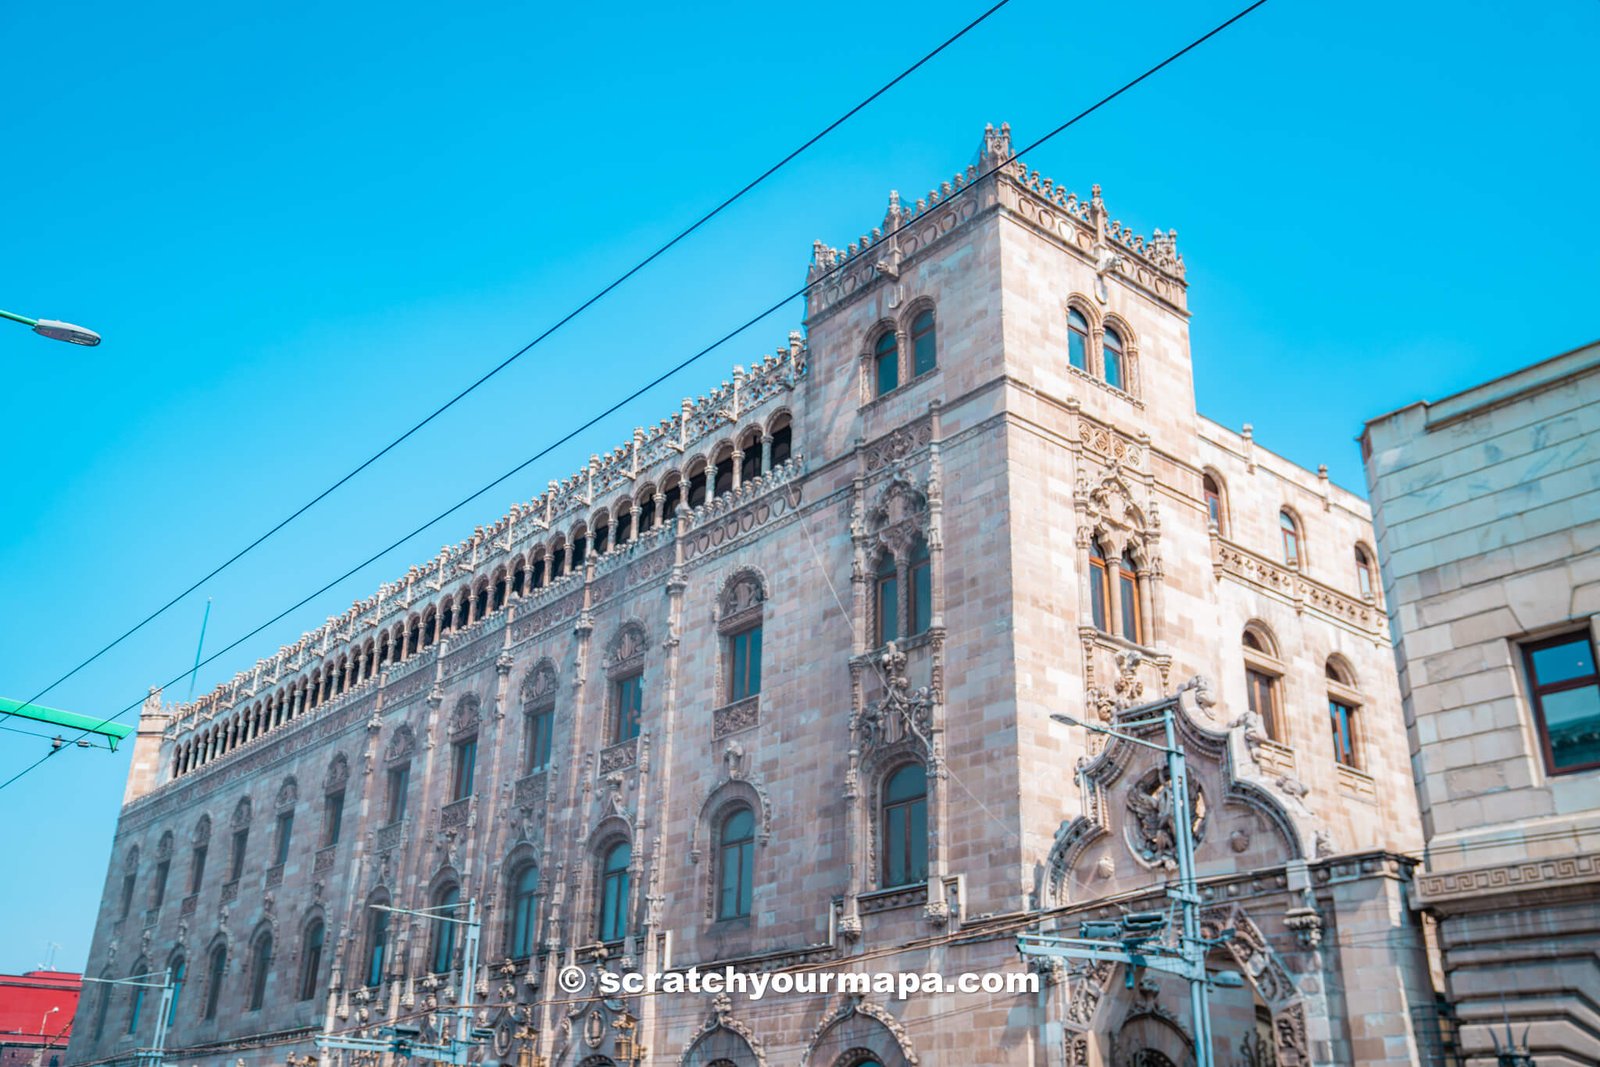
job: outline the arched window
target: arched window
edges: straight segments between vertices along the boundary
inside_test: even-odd
[[[1207,509],[1208,523],[1220,533],[1226,533],[1225,515],[1220,483],[1213,474],[1207,473],[1203,477],[1203,490]]]
[[[626,841],[613,844],[605,854],[602,869],[598,915],[598,939],[605,942],[621,940],[627,933],[627,912],[629,893],[629,866],[631,862],[631,845]]]
[[[899,768],[888,779],[884,787],[882,812],[883,826],[883,883],[886,888],[919,882],[927,877],[927,816],[925,771],[921,763],[910,763]]]
[[[538,869],[533,863],[527,863],[517,869],[510,883],[511,905],[508,944],[508,954],[513,958],[519,959],[531,956],[534,950],[536,907],[538,880]]]
[[[458,885],[449,884],[436,891],[431,909],[435,916],[433,933],[432,972],[438,974],[447,973],[453,969],[458,924],[454,920],[456,916],[456,906],[461,898]]]
[[[1356,769],[1361,767],[1361,756],[1358,740],[1358,717],[1361,701],[1354,685],[1354,675],[1340,658],[1334,657],[1326,661],[1325,670],[1328,692],[1328,706],[1335,761],[1341,765]]]
[[[299,987],[299,1000],[304,1001],[313,999],[316,995],[320,979],[321,959],[325,936],[325,926],[321,920],[313,920],[307,927],[303,937],[301,972]]]
[[[1287,508],[1280,511],[1279,521],[1282,534],[1284,558],[1286,564],[1293,567],[1303,566],[1300,526],[1296,518]]]
[[[896,563],[892,555],[885,553],[878,562],[875,574],[875,608],[876,644],[880,646],[897,639],[899,634],[898,619],[898,576]]]
[[[908,604],[910,614],[908,630],[908,635],[915,636],[926,632],[931,624],[932,612],[932,592],[931,563],[927,544],[919,539],[913,547],[908,570],[910,593]]]
[[[132,988],[129,1020],[127,1030],[127,1034],[137,1034],[146,993],[146,983],[151,980],[147,977],[151,967],[146,959],[140,958],[134,965],[133,975],[138,977]]]
[[[1092,625],[1101,632],[1108,632],[1110,624],[1110,579],[1106,559],[1098,539],[1090,540],[1089,557],[1090,599]]]
[[[100,986],[98,992],[98,999],[93,1030],[93,1041],[98,1042],[103,1038],[106,1019],[113,992],[119,987],[109,982],[109,971],[104,971],[101,977],[106,980]]]
[[[1103,346],[1104,366],[1104,379],[1108,385],[1118,389],[1125,389],[1125,375],[1123,339],[1115,329],[1107,328],[1104,332]]]
[[[1084,315],[1075,308],[1068,309],[1069,345],[1069,362],[1072,367],[1082,371],[1087,371],[1087,355],[1089,344],[1089,325]]]
[[[214,1020],[217,1014],[221,990],[226,971],[227,950],[225,944],[218,944],[212,948],[208,961],[206,990],[203,1016],[204,1020]]]
[[[251,987],[249,1005],[249,1010],[253,1011],[261,1009],[264,1004],[272,954],[272,939],[270,934],[264,934],[259,937],[254,946],[251,959]]]
[[[1358,544],[1354,548],[1354,557],[1359,595],[1366,599],[1374,599],[1376,584],[1374,578],[1374,570],[1371,559],[1364,546]]]
[[[1131,555],[1125,552],[1119,561],[1117,575],[1121,631],[1124,638],[1135,643],[1141,643],[1143,633],[1137,577],[1137,566]]]
[[[1250,711],[1260,717],[1269,739],[1279,742],[1284,741],[1280,688],[1283,666],[1277,658],[1276,647],[1270,636],[1253,624],[1245,630],[1242,639],[1247,688],[1247,704]]]
[[[752,872],[754,853],[754,818],[750,807],[739,807],[724,819],[720,828],[718,869],[719,877],[718,919],[745,917],[750,914],[752,899]]]
[[[186,959],[179,953],[169,961],[168,972],[172,986],[172,992],[167,1016],[166,1025],[169,1029],[174,1025],[177,1017],[178,1008],[186,978]]]
[[[370,987],[376,987],[382,984],[385,970],[387,941],[389,929],[389,911],[373,908],[370,913],[368,921],[366,984]]]
[[[910,339],[913,352],[913,377],[920,376],[935,369],[937,363],[936,350],[936,336],[933,310],[929,308],[922,311],[913,319]]]
[[[771,425],[771,463],[773,468],[777,468],[790,460],[792,453],[792,443],[793,433],[792,422],[788,414],[783,414],[774,419]]]
[[[897,388],[899,384],[899,355],[896,335],[893,330],[887,330],[877,338],[874,348],[874,370],[876,391],[875,395],[881,396]]]

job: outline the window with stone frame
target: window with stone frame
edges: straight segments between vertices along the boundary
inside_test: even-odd
[[[1303,569],[1305,565],[1302,529],[1298,517],[1288,508],[1280,509],[1279,520],[1284,561],[1288,566]]]
[[[936,325],[934,311],[931,306],[924,306],[913,315],[910,326],[909,335],[912,359],[912,377],[916,378],[931,372],[937,367]]]
[[[601,942],[614,942],[622,940],[626,936],[628,927],[627,915],[630,893],[631,844],[626,841],[618,841],[609,845],[600,856],[596,914],[597,936]]]
[[[736,572],[725,584],[717,604],[717,626],[723,648],[724,705],[757,696],[761,688],[763,663],[763,630],[765,606],[765,585],[759,574],[751,570]]]
[[[298,999],[302,1001],[312,1000],[316,997],[320,984],[321,966],[326,930],[324,922],[319,918],[313,918],[305,927],[302,937],[301,963]]]
[[[635,620],[624,624],[606,645],[603,661],[604,672],[608,683],[606,702],[606,736],[608,745],[622,744],[635,738],[641,733],[644,685],[643,675],[649,638],[643,625]]]
[[[251,953],[250,990],[248,1010],[257,1012],[265,1005],[268,981],[270,976],[273,953],[273,940],[270,932],[261,932],[254,941]]]
[[[1600,672],[1597,668],[1594,644],[1588,628],[1522,644],[1521,651],[1529,698],[1547,772],[1554,776],[1600,769]]]
[[[400,823],[406,815],[407,801],[409,789],[410,768],[409,761],[388,767],[386,779],[386,824],[391,826]]]
[[[1221,478],[1214,472],[1208,470],[1203,474],[1202,485],[1206,507],[1208,524],[1216,529],[1219,534],[1227,535],[1227,521],[1224,491]]]
[[[907,566],[907,637],[913,637],[926,633],[932,624],[932,573],[930,552],[926,540],[919,537],[913,544]]]
[[[1149,647],[1161,641],[1161,571],[1159,565],[1159,526],[1146,515],[1155,505],[1135,500],[1134,485],[1120,468],[1112,467],[1094,484],[1081,472],[1074,492],[1081,515],[1077,541],[1082,572],[1080,624],[1134,645]]]
[[[244,868],[247,854],[249,831],[247,826],[233,831],[229,881],[236,881],[241,878]]]
[[[340,788],[325,794],[322,842],[321,847],[330,847],[339,844],[342,828],[342,819],[346,795],[344,789]]]
[[[873,594],[875,645],[880,646],[899,639],[899,584],[897,563],[892,553],[885,551],[880,556],[874,569]]]
[[[1088,373],[1088,356],[1090,341],[1090,325],[1084,313],[1075,307],[1069,307],[1067,314],[1068,324],[1068,358],[1069,366],[1083,372]]]
[[[386,971],[390,913],[383,907],[369,906],[366,929],[364,974],[366,987],[378,987],[383,983]],[[388,896],[378,895],[369,904],[388,906]]]
[[[506,929],[506,952],[511,959],[523,959],[533,955],[535,948],[539,875],[537,866],[530,860],[526,860],[513,867],[507,886],[510,905]]]
[[[610,743],[615,744],[636,738],[641,730],[643,684],[642,673],[633,673],[612,682],[611,688],[612,706]]]
[[[722,920],[749,917],[752,904],[752,881],[755,839],[755,817],[750,807],[739,803],[719,819],[717,861],[718,894],[717,899],[717,919]]]
[[[1363,544],[1356,544],[1353,552],[1358,594],[1364,599],[1371,601],[1376,599],[1376,592],[1378,585],[1376,571],[1370,551]]]
[[[1342,657],[1329,657],[1325,665],[1325,676],[1328,693],[1328,705],[1334,758],[1338,764],[1357,770],[1363,769],[1363,756],[1360,738],[1360,711],[1364,701],[1356,686],[1353,671]]]
[[[927,633],[934,621],[937,581],[927,496],[903,471],[894,475],[878,489],[874,503],[868,508],[870,592],[868,628],[876,648]]]
[[[460,889],[458,884],[450,882],[436,890],[430,902],[430,909],[434,917],[431,935],[431,972],[435,974],[446,974],[454,969],[459,924],[455,921],[460,900]]]
[[[523,751],[520,772],[525,775],[546,770],[550,764],[553,748],[553,736],[555,720],[555,703],[559,684],[554,662],[544,659],[534,666],[522,680],[521,699],[524,711]]]
[[[473,794],[477,753],[477,735],[474,733],[458,739],[452,743],[452,756],[451,801],[463,801]]]
[[[282,865],[286,863],[290,853],[294,819],[293,810],[281,812],[277,815],[274,861],[274,865]]]
[[[1274,742],[1287,743],[1281,692],[1281,681],[1285,673],[1274,638],[1263,626],[1253,623],[1245,629],[1241,641],[1245,669],[1247,704],[1249,711],[1259,717],[1268,738]]]
[[[226,944],[218,942],[211,948],[208,957],[205,998],[202,1015],[205,1020],[213,1020],[217,1017],[222,987],[226,974],[227,952]]]
[[[881,874],[883,887],[889,888],[913,884],[926,879],[928,867],[927,798],[926,772],[921,762],[904,763],[891,772],[884,781],[881,805]]]
[[[873,396],[878,397],[888,394],[900,385],[900,363],[898,339],[895,330],[891,327],[885,329],[878,335],[873,343],[871,360],[872,376],[874,387]]]
[[[1117,327],[1108,326],[1103,329],[1102,356],[1102,377],[1107,384],[1118,390],[1127,391],[1127,356],[1123,336]]]

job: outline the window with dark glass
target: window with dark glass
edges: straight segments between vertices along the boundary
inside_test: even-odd
[[[1118,389],[1124,388],[1125,375],[1123,341],[1116,329],[1107,328],[1104,332],[1103,347],[1104,369],[1104,379],[1108,385]]]
[[[933,310],[927,309],[921,312],[913,319],[910,338],[913,358],[913,376],[919,376],[935,369],[937,361],[936,352],[936,336]]]
[[[1371,598],[1374,594],[1374,581],[1373,570],[1370,558],[1362,546],[1358,545],[1354,547],[1354,557],[1359,594],[1364,598]]]
[[[1076,309],[1069,309],[1068,314],[1069,338],[1069,362],[1072,367],[1082,371],[1087,371],[1087,355],[1089,344],[1089,325],[1083,314]]]
[[[286,863],[290,851],[290,847],[294,817],[291,811],[279,814],[277,821],[277,830],[275,854],[275,864],[280,865]]]
[[[553,738],[554,710],[552,706],[528,712],[525,717],[526,741],[527,746],[525,760],[524,773],[531,773],[546,769],[550,762]]]
[[[107,983],[100,985],[98,993],[99,998],[96,1009],[93,1033],[93,1040],[97,1042],[103,1038],[106,1020],[113,993],[118,987],[112,984]]]
[[[472,794],[474,782],[475,767],[477,752],[477,740],[475,736],[455,742],[453,746],[452,789],[451,796],[453,801],[463,800]]]
[[[401,822],[405,816],[409,783],[409,764],[390,768],[387,775],[387,822],[391,825]]]
[[[219,944],[212,949],[208,963],[206,997],[203,1014],[205,1020],[214,1020],[217,1014],[222,984],[225,975],[227,950],[224,945]]]
[[[153,889],[152,907],[158,909],[162,906],[170,872],[170,860],[162,859],[156,865]]]
[[[623,511],[617,517],[615,521],[615,541],[617,546],[623,546],[631,540],[633,516],[631,512]]]
[[[899,356],[896,336],[893,330],[883,332],[874,345],[874,368],[876,395],[883,395],[897,388],[899,384]]]
[[[1109,632],[1110,620],[1110,603],[1109,599],[1110,585],[1107,563],[1102,549],[1097,539],[1091,539],[1089,551],[1089,576],[1092,625],[1101,632]]]
[[[270,935],[263,935],[256,943],[252,958],[252,976],[249,1009],[253,1011],[261,1009],[264,1004],[272,953],[272,939]]]
[[[151,979],[142,976],[137,984],[133,986],[132,990],[129,1020],[127,1030],[127,1034],[136,1034],[138,1030],[147,987],[143,984]],[[141,976],[147,975],[150,970],[148,962],[141,958],[135,963],[134,975]]]
[[[747,807],[741,807],[722,820],[719,837],[719,877],[718,918],[723,919],[744,917],[750,914],[752,899],[752,883],[751,878],[754,855],[754,819],[752,811]]]
[[[230,867],[230,881],[237,881],[242,875],[247,852],[248,836],[248,828],[235,831],[232,838],[232,853]]]
[[[512,882],[509,954],[514,958],[523,958],[533,955],[534,948],[538,869],[531,863],[520,868]]]
[[[1547,769],[1553,775],[1600,768],[1600,681],[1593,645],[1588,634],[1582,631],[1527,644],[1523,649],[1531,699]]]
[[[389,926],[389,913],[383,910],[373,909],[368,920],[368,943],[366,983],[370,988],[381,985],[384,977],[385,959]]]
[[[1297,521],[1289,511],[1283,509],[1280,513],[1280,526],[1282,537],[1284,558],[1286,563],[1291,566],[1298,566],[1301,561],[1300,533]]]
[[[300,1001],[311,1000],[316,996],[320,978],[321,960],[325,934],[324,924],[320,921],[313,921],[307,929],[304,938],[299,995]]]
[[[898,574],[895,559],[890,555],[884,554],[878,562],[875,578],[875,604],[876,644],[880,646],[897,639],[899,635],[899,607]]]
[[[1124,553],[1118,564],[1117,579],[1122,637],[1138,644],[1142,639],[1142,623],[1137,583],[1137,568],[1131,554]]]
[[[716,463],[714,470],[714,493],[717,497],[731,492],[733,484],[733,462],[730,455]]]
[[[1278,719],[1277,677],[1253,668],[1247,668],[1247,698],[1249,710],[1260,716],[1270,739],[1281,740]]]
[[[733,634],[728,638],[729,650],[729,701],[738,701],[759,693],[761,684],[762,629],[759,624]]]
[[[208,849],[207,845],[198,845],[193,849],[192,856],[189,890],[190,894],[198,893],[202,886],[204,872]]]
[[[324,822],[322,846],[328,847],[338,844],[342,828],[342,814],[345,801],[345,793],[341,790],[328,793],[325,798]]]
[[[1353,768],[1358,767],[1354,731],[1355,707],[1340,699],[1330,696],[1328,704],[1331,724],[1335,758],[1338,763]]]
[[[612,743],[619,743],[639,736],[642,707],[642,675],[635,674],[613,682],[613,697],[614,713],[612,721]]]
[[[130,872],[124,875],[122,889],[120,911],[121,917],[125,917],[130,913],[136,885],[136,875]]]
[[[892,774],[885,785],[883,796],[883,881],[885,887],[905,885],[924,880],[927,875],[926,777],[921,763],[906,764]]]
[[[179,1004],[186,978],[186,962],[183,956],[178,955],[169,964],[168,971],[172,987],[172,992],[169,1004],[166,1025],[170,1030],[176,1021]]]
[[[583,566],[587,554],[588,540],[586,536],[581,535],[573,538],[571,552],[571,564],[574,571]]]
[[[676,515],[681,502],[682,494],[681,485],[674,485],[663,494],[662,521],[671,520]]]
[[[433,936],[432,971],[437,974],[449,972],[453,968],[458,924],[454,920],[460,896],[459,887],[451,885],[442,888],[436,895],[433,902],[434,923]]]
[[[772,434],[771,455],[772,466],[775,468],[789,461],[792,453],[792,425],[786,424],[774,430]]]
[[[614,844],[606,853],[602,867],[598,921],[598,939],[607,942],[621,940],[627,933],[626,913],[629,894],[629,865],[631,861],[631,847],[627,842]]]
[[[932,616],[932,592],[931,563],[927,544],[919,539],[913,547],[908,568],[909,593],[908,606],[910,614],[907,629],[908,636],[915,636],[926,632],[931,624]]]
[[[1208,474],[1203,477],[1203,486],[1209,522],[1213,526],[1220,532],[1224,531],[1223,512],[1221,494],[1219,484],[1213,476]]]

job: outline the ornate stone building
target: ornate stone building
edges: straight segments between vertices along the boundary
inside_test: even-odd
[[[1525,1046],[1540,1066],[1600,1063],[1600,722],[1600,685],[1595,656],[1600,614],[1600,344],[1590,344],[1438,401],[1420,402],[1369,422],[1363,437],[1390,616],[1396,628],[1400,675],[1428,849],[1414,901],[1436,921],[1445,979],[1469,1063],[1488,1064],[1509,1045]]]
[[[843,249],[814,246],[805,333],[704,395],[191,705],[148,704],[92,952],[91,974],[113,976],[167,966],[184,976],[171,1039],[180,1063],[259,1066],[310,1051],[316,1030],[373,1030],[449,1002],[461,940],[428,922],[370,907],[478,902],[485,962],[472,981],[491,1063],[536,1053],[555,1065],[612,1065],[635,1037],[655,1065],[1192,1064],[1185,990],[1147,973],[1043,968],[1031,993],[592,997],[560,990],[561,967],[652,973],[724,966],[800,978],[823,971],[1029,974],[1016,935],[1163,902],[1173,865],[1161,774],[1145,750],[1051,721],[1055,711],[1113,721],[1131,707],[1177,693],[1192,766],[1207,927],[1239,931],[1215,959],[1249,981],[1213,995],[1219,1063],[1415,1063],[1434,997],[1407,894],[1420,832],[1365,503],[1194,411],[1184,264],[1171,232],[1141,238],[1109,216],[1097,187],[1083,199],[1013,162],[1006,128],[986,131],[977,164],[911,204],[892,196],[880,226]],[[85,997],[70,1062],[112,1060],[149,1038],[149,1009],[116,992]]]

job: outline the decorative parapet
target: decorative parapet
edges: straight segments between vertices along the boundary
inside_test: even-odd
[[[759,694],[715,709],[713,713],[713,739],[718,740],[731,734],[757,726],[760,720],[759,709]]]
[[[1368,802],[1376,802],[1376,786],[1372,776],[1356,768],[1339,763],[1337,767],[1338,784],[1341,792]]]
[[[469,796],[444,805],[440,812],[440,831],[446,833],[460,833],[468,827],[473,804],[473,797]]]
[[[284,875],[284,864],[277,864],[267,869],[266,876],[266,887],[271,888],[281,885]]]
[[[789,512],[798,502],[798,486],[785,492],[784,487],[796,481],[803,467],[798,458],[773,471],[771,475],[748,483],[739,490],[717,498],[713,503],[692,513],[687,523],[683,550],[686,561],[715,551]]]
[[[223,883],[221,888],[220,899],[221,904],[226,905],[232,903],[237,900],[239,891],[239,879],[234,879]]]
[[[756,409],[794,389],[808,370],[808,354],[800,333],[793,332],[787,345],[748,367],[734,366],[730,381],[695,399],[685,398],[677,412],[651,428],[635,428],[631,441],[604,455],[593,455],[585,469],[549,486],[548,490],[524,504],[516,504],[496,522],[476,528],[472,536],[408,571],[400,581],[382,584],[375,595],[353,603],[349,609],[194,701],[169,706],[173,730],[225,712],[324,660],[326,656],[377,632],[436,596],[499,566],[515,550],[557,528],[561,523],[607,505],[612,495],[629,491],[655,467],[680,460],[714,440],[716,435],[749,419]],[[376,684],[371,679],[350,692]]]
[[[543,802],[547,787],[546,773],[542,770],[521,777],[514,784],[514,802],[516,806],[528,808],[536,807]]]
[[[1255,741],[1254,755],[1264,777],[1270,780],[1282,777],[1297,778],[1295,750],[1291,747],[1265,738],[1260,738]]]
[[[637,763],[638,749],[638,738],[634,737],[601,750],[599,771],[602,776],[609,773],[631,767]]]
[[[315,855],[313,865],[313,874],[322,874],[333,869],[336,857],[337,845],[329,845],[318,850]]]
[[[1387,632],[1387,618],[1374,605],[1355,598],[1305,576],[1297,570],[1271,561],[1225,538],[1213,536],[1213,569],[1217,578],[1227,576],[1277,596],[1293,605],[1297,612],[1312,610],[1330,620],[1370,638],[1384,638]]]
[[[1474,898],[1521,892],[1546,897],[1558,891],[1574,890],[1596,892],[1591,886],[1600,882],[1600,854],[1589,853],[1446,872],[1418,874],[1416,904],[1420,907],[1440,907],[1464,904]],[[1463,910],[1456,906],[1448,910]]]
[[[381,826],[376,832],[375,839],[375,848],[378,852],[391,850],[399,845],[403,837],[404,821]]]

